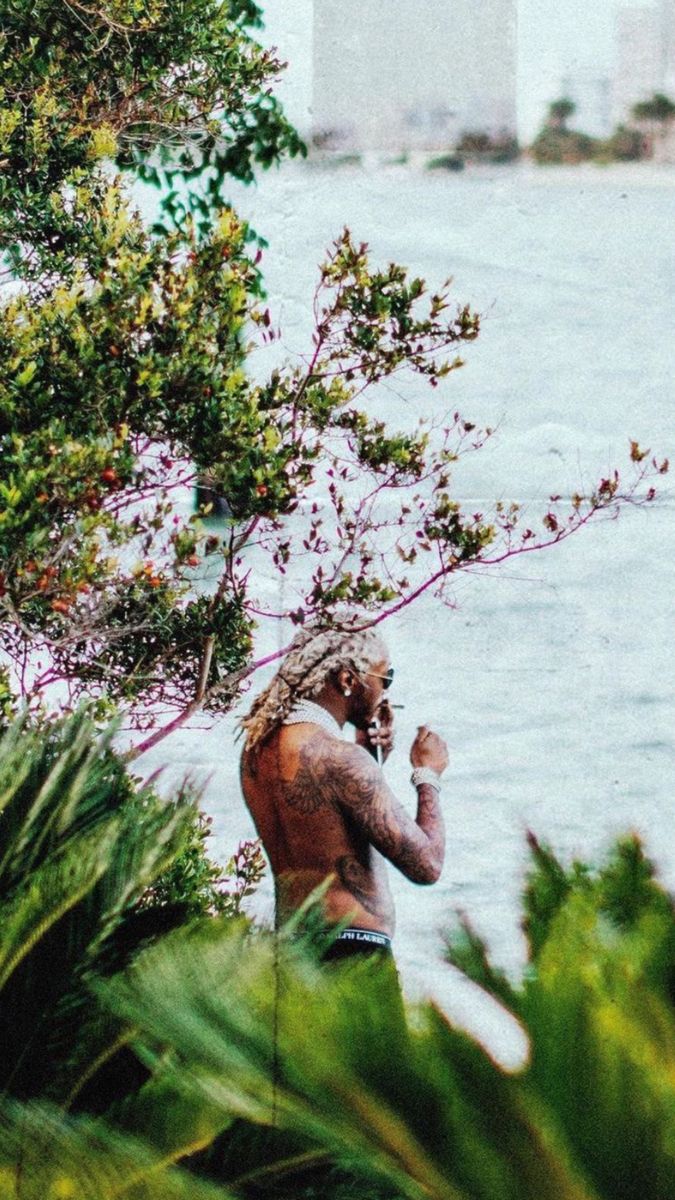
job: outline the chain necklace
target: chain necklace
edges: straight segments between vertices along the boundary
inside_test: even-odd
[[[308,699],[299,699],[283,722],[284,725],[291,725],[303,723],[311,723],[319,726],[328,733],[339,738],[343,736],[342,728],[332,715],[324,708],[318,704]]]

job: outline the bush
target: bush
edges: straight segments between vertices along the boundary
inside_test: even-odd
[[[457,154],[466,160],[482,163],[503,164],[515,161],[520,157],[520,150],[517,139],[507,134],[493,135],[478,131],[474,132],[469,131],[462,134],[456,148]]]
[[[572,165],[591,160],[597,152],[598,145],[597,140],[583,133],[562,128],[544,127],[530,147],[530,153],[536,162],[543,165]]]
[[[148,942],[189,919],[215,912],[236,915],[260,877],[261,860],[254,844],[243,847],[224,873],[207,857],[208,824],[187,790],[167,802],[131,776],[111,748],[111,733],[99,738],[89,717],[84,713],[31,730],[25,720],[12,724],[0,738],[0,901],[2,934],[0,938],[0,1032],[3,1090],[21,1099],[38,1096],[62,1100],[89,1077],[98,1058],[103,1063],[114,1050],[116,1026],[92,1010],[89,984],[94,977],[115,971]]]
[[[645,141],[644,136],[639,130],[621,125],[614,132],[609,139],[601,143],[598,152],[598,156],[607,161],[616,161],[625,162],[642,160],[645,156]]]
[[[465,165],[464,160],[459,154],[452,153],[437,156],[429,160],[426,165],[426,170],[445,170],[455,172],[463,170]]]

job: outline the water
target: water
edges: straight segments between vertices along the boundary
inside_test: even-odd
[[[460,908],[486,938],[498,963],[517,974],[524,952],[518,921],[518,902],[526,861],[524,832],[529,827],[567,857],[598,858],[621,831],[638,831],[668,885],[675,888],[672,800],[675,669],[671,648],[674,577],[672,492],[667,481],[655,507],[626,511],[619,521],[600,521],[557,549],[517,559],[488,575],[463,576],[455,588],[453,610],[429,598],[390,622],[386,634],[397,671],[394,700],[403,704],[396,752],[385,768],[393,789],[412,803],[407,752],[418,723],[429,720],[446,738],[452,751],[444,797],[448,831],[447,863],[440,883],[422,890],[392,871],[399,923],[395,951],[408,992],[430,992],[507,1060],[523,1051],[516,1032],[440,961],[440,931]],[[457,497],[473,502],[499,498],[519,499],[535,516],[550,492],[579,490],[627,459],[628,438],[635,438],[664,456],[673,453],[675,175],[640,167],[556,172],[510,169],[438,178],[400,169],[327,172],[295,167],[236,199],[271,244],[265,260],[270,303],[284,330],[283,351],[296,354],[308,347],[310,301],[321,253],[345,223],[371,246],[376,259],[402,261],[436,285],[452,273],[454,294],[484,313],[483,330],[463,369],[447,381],[447,404],[472,420],[500,427],[497,440],[465,462],[454,483]],[[206,779],[205,805],[215,818],[216,849],[225,858],[239,839],[254,835],[239,793],[232,718],[207,731],[183,730],[152,752],[152,765],[167,763],[166,782],[191,771]],[[414,391],[379,398],[396,417],[408,411]],[[272,918],[269,880],[252,905],[257,916]],[[274,645],[279,632],[262,631],[262,646]]]

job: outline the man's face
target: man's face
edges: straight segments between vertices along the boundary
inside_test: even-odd
[[[348,718],[349,722],[359,729],[365,730],[375,715],[383,696],[384,690],[384,679],[390,666],[388,658],[372,663],[366,670],[359,673],[352,694]]]

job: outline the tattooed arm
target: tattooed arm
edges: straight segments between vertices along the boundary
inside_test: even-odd
[[[415,821],[408,815],[388,786],[380,769],[365,749],[319,736],[303,747],[300,769],[286,795],[287,802],[297,807],[309,801],[314,809],[326,803],[344,810],[372,845],[412,881],[424,884],[433,883],[438,879],[443,864],[445,840],[444,827],[437,792],[427,784],[418,788],[418,807]]]

